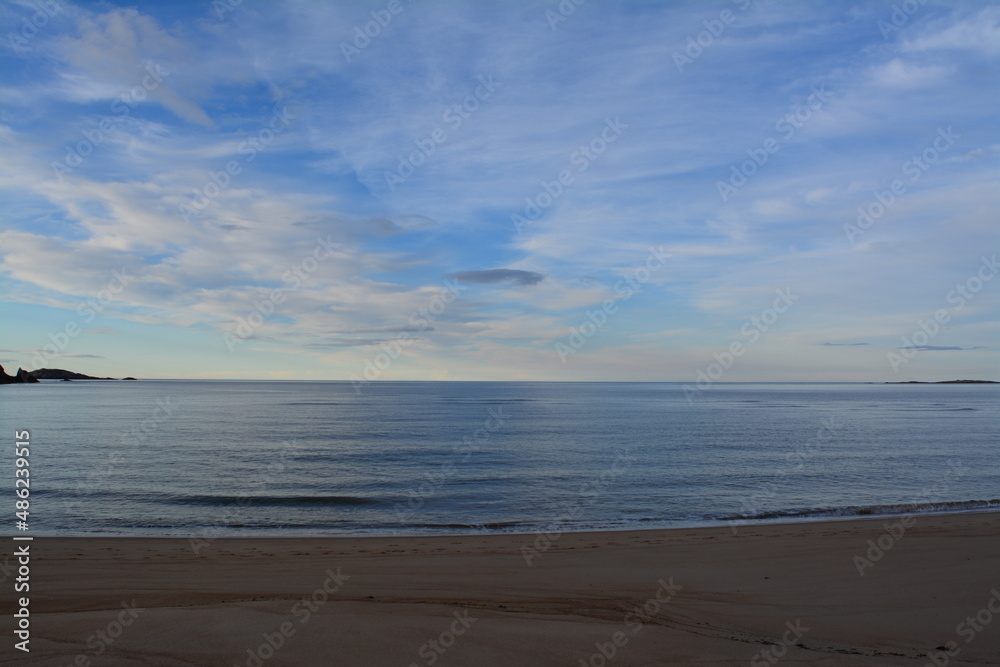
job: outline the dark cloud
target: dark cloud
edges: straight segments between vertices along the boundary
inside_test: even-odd
[[[61,358],[83,358],[104,359],[105,357],[101,355],[89,354],[58,354],[57,356]]]
[[[978,347],[938,346],[922,345],[920,346],[907,346],[901,347],[898,349],[921,351],[963,351],[981,349]]]
[[[304,344],[304,347],[312,349],[320,349],[373,346],[389,342],[395,339],[377,338],[358,338],[356,339],[332,339],[321,342]],[[414,337],[410,337],[409,340],[419,340]]]
[[[433,328],[424,326],[396,325],[392,326],[373,327],[363,328],[357,328],[327,331],[328,334],[359,334],[392,333],[415,332],[433,331]]]
[[[825,342],[821,344],[824,346],[842,346],[846,347],[857,346],[867,346],[870,344],[866,342],[848,343]]]
[[[250,227],[243,225],[232,223],[219,223],[215,225],[221,229],[227,231],[242,231],[250,229]]]
[[[367,219],[366,224],[379,236],[390,236],[403,233],[430,229],[438,225],[435,221],[425,216],[414,215],[410,216],[400,216],[392,219],[380,218]]]
[[[504,269],[493,269],[478,271],[467,271],[448,274],[445,276],[464,283],[485,284],[495,284],[507,282],[523,286],[535,285],[544,279],[545,275],[535,272],[522,270]]]

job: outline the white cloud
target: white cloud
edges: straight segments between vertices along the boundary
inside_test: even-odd
[[[939,50],[972,51],[984,57],[994,57],[1000,54],[1000,11],[994,5],[984,9],[977,14],[956,22],[946,19],[935,22],[916,36],[908,38],[902,43],[901,48],[904,52],[914,53],[931,52]]]
[[[948,68],[938,65],[919,65],[913,62],[908,62],[900,58],[894,58],[888,62],[874,67],[871,73],[872,85],[900,89],[927,87],[936,85],[945,79],[950,73]]]
[[[554,32],[545,19],[546,4],[434,3],[407,7],[348,64],[338,46],[370,18],[370,8],[346,3],[243,3],[218,22],[209,6],[75,9],[70,21],[37,38],[31,78],[7,83],[0,135],[6,159],[0,165],[8,232],[0,249],[11,301],[67,307],[103,288],[111,270],[126,266],[136,279],[105,311],[116,318],[207,333],[212,347],[311,254],[317,238],[329,238],[334,248],[243,347],[240,353],[301,356],[307,369],[356,370],[369,344],[398,332],[441,291],[445,274],[499,268],[546,277],[532,286],[472,285],[407,350],[392,371],[406,377],[665,377],[662,368],[694,369],[693,359],[773,300],[773,289],[791,285],[803,294],[789,323],[801,334],[774,338],[796,350],[762,347],[761,357],[789,374],[792,362],[835,368],[842,350],[815,342],[889,334],[933,305],[981,248],[995,246],[996,194],[991,194],[995,87],[983,81],[978,57],[995,49],[996,11],[940,7],[889,43],[878,40],[872,8],[865,5],[754,4],[690,66],[679,73],[671,56],[718,11],[693,4],[585,4]],[[550,348],[586,311],[615,296],[614,283],[643,264],[651,246],[672,255],[602,335],[564,367]],[[934,141],[939,126],[953,126],[961,138],[851,247],[842,226],[901,174],[904,164]],[[774,136],[782,143],[728,201],[720,200],[716,184]],[[140,82],[151,62],[171,72],[125,117],[110,110],[113,100]],[[72,172],[56,179],[52,167],[110,116],[116,125]],[[403,183],[390,190],[384,177],[439,128],[447,135]],[[785,138],[777,125],[823,83],[832,98]],[[185,218],[179,210],[233,161],[239,169],[198,214]],[[261,138],[274,107],[295,105],[295,120],[248,158],[245,141]],[[984,292],[954,323],[962,336],[990,316],[995,299]],[[446,113],[482,85],[482,76],[496,85],[456,127]],[[628,126],[598,154],[581,162],[580,155],[615,117]],[[542,194],[552,200],[519,234],[510,219]],[[562,169],[573,177],[553,194]]]
[[[126,94],[129,100],[142,101],[146,94],[181,118],[193,123],[211,125],[212,121],[196,103],[180,94],[175,87],[174,81],[183,79],[184,74],[197,70],[197,59],[190,46],[161,28],[155,19],[136,10],[120,8],[105,13],[80,19],[77,27],[78,37],[64,36],[59,48],[66,60],[80,75],[67,74],[65,80],[70,86],[70,99],[113,99]],[[132,90],[147,91],[139,96],[130,96]]]

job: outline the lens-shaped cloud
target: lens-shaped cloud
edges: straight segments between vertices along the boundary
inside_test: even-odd
[[[466,271],[448,274],[446,277],[465,283],[480,284],[494,284],[509,283],[521,286],[529,286],[537,284],[545,278],[543,274],[531,271],[510,269],[492,269],[477,271]]]

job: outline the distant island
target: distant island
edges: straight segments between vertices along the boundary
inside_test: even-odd
[[[934,382],[920,381],[908,381],[886,382],[883,384],[983,384],[998,383],[997,381],[983,380],[950,380],[948,381],[938,381]]]
[[[61,369],[50,369],[44,368],[29,372],[19,368],[17,372],[14,376],[8,374],[0,364],[0,384],[31,383],[36,383],[42,380],[62,380],[66,381],[77,380],[116,380],[116,378],[106,377],[102,378],[96,377]],[[137,380],[133,377],[126,377],[121,380]]]
[[[112,380],[116,378],[105,377],[103,378],[96,377],[61,369],[54,369],[42,368],[28,373],[39,380]]]

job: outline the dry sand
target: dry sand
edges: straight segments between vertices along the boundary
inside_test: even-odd
[[[563,534],[527,566],[521,548],[536,537],[516,535],[387,538],[217,539],[195,556],[187,540],[122,538],[36,538],[31,544],[31,654],[14,651],[11,632],[5,631],[2,664],[76,665],[397,665],[472,665],[476,667],[540,665],[840,665],[1000,665],[1000,612],[1000,556],[1000,513],[921,516],[898,539],[883,536],[896,518],[739,527],[735,537],[729,528]],[[890,548],[860,576],[857,562],[879,538]],[[3,602],[8,625],[14,609],[9,576]]]

